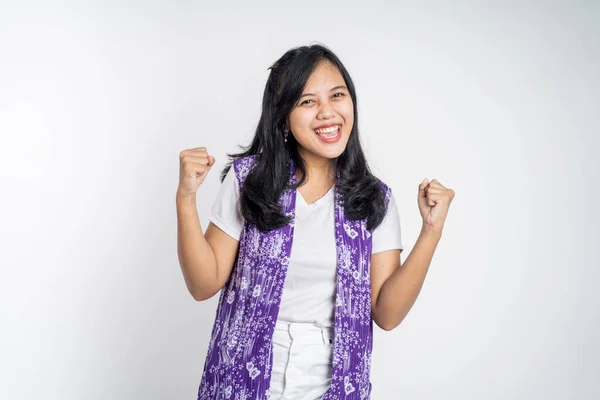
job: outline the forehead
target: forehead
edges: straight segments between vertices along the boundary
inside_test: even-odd
[[[304,89],[305,92],[312,92],[322,90],[328,91],[330,88],[341,85],[345,85],[344,79],[337,67],[329,61],[324,61],[319,63],[309,78]]]

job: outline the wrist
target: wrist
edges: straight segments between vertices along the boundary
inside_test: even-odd
[[[179,189],[176,194],[176,201],[178,205],[196,205],[196,195],[194,192],[193,194],[180,192]]]
[[[439,239],[442,235],[442,227],[435,227],[424,223],[421,229],[421,236],[423,236],[435,238]]]

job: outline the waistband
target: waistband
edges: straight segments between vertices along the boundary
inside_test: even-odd
[[[333,344],[334,336],[334,328],[330,327],[323,327],[313,323],[301,322],[287,322],[277,320],[275,327],[275,333],[287,333],[292,341],[297,341],[309,343],[318,343]]]

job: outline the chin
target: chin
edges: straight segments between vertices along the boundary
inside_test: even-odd
[[[334,149],[318,149],[320,150],[315,153],[325,158],[334,159],[338,158],[345,150],[346,149],[346,145],[344,143],[344,145],[337,147]]]

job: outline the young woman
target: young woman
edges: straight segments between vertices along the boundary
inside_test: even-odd
[[[202,301],[221,291],[218,307],[198,395],[198,399],[367,399],[371,394],[370,371],[373,321],[385,331],[400,325],[418,296],[438,242],[454,192],[435,180],[423,180],[419,186],[417,201],[423,224],[418,240],[405,262],[401,265],[402,246],[398,211],[390,189],[370,172],[359,140],[357,102],[354,85],[344,65],[329,49],[319,45],[290,49],[271,68],[264,92],[261,116],[252,142],[242,153],[230,155],[232,160],[221,173],[222,186],[212,209],[207,230],[203,235],[196,208],[197,191],[216,160],[204,147],[181,151],[180,157],[180,179],[176,197],[178,222],[178,256],[188,290],[196,300]]]

